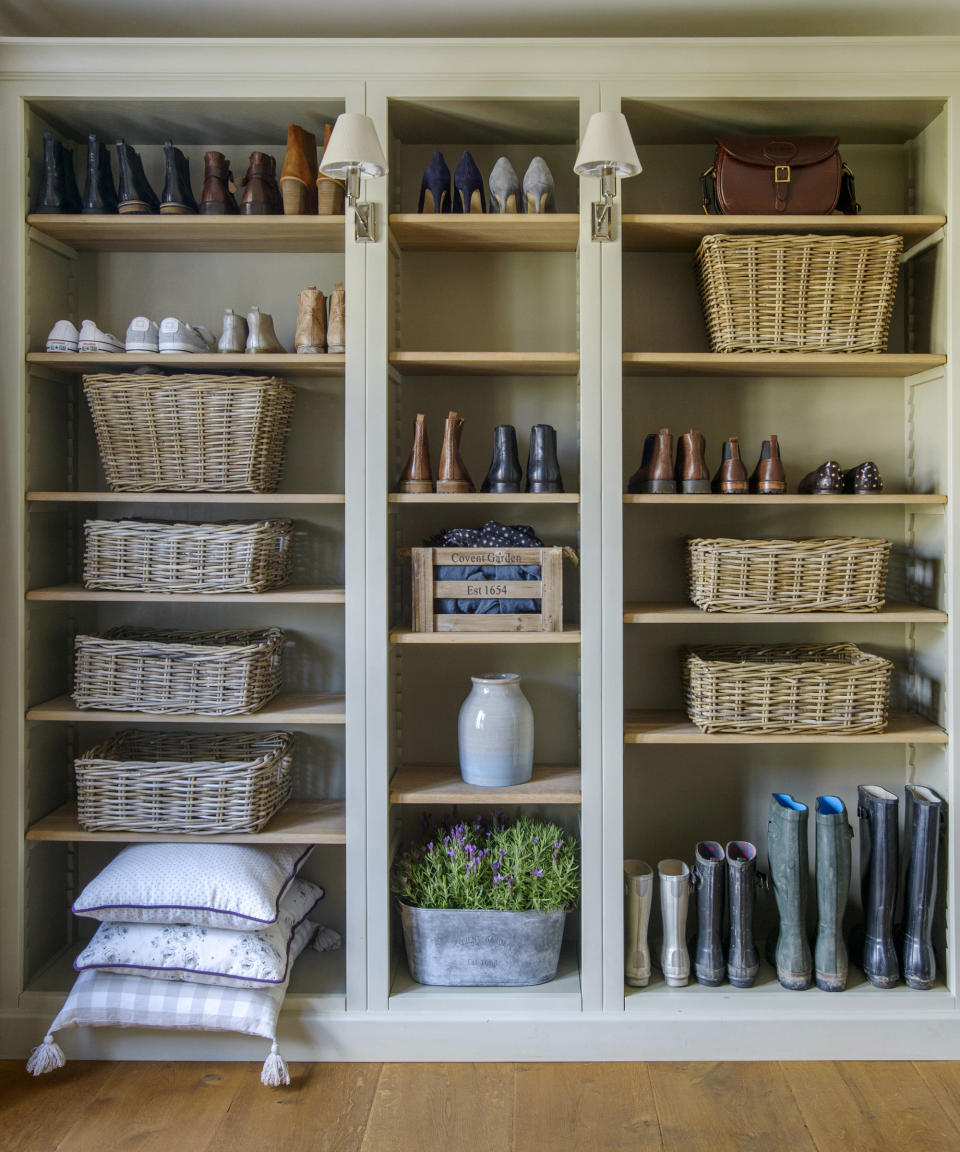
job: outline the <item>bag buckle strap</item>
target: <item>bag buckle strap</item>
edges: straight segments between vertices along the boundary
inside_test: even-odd
[[[791,170],[788,164],[774,165],[774,183],[789,183],[791,179]]]

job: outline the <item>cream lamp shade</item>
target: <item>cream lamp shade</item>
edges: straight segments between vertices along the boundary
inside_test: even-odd
[[[576,174],[586,176],[604,176],[604,170],[612,168],[616,175],[623,177],[635,176],[643,170],[637,154],[626,119],[622,112],[607,111],[594,113],[589,120],[574,167]]]
[[[379,177],[387,174],[388,168],[373,121],[370,117],[355,113],[339,114],[319,167],[320,172],[329,177],[343,179],[358,170],[362,177]]]

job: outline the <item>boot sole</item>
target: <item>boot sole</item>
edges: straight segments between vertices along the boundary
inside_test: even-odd
[[[831,977],[817,972],[815,979],[817,988],[826,992],[843,992],[846,988],[847,981],[846,977]]]
[[[118,208],[118,214],[152,214],[156,211],[146,202],[138,201],[127,201],[119,203]]]
[[[739,988],[750,988],[754,986],[758,969],[749,976],[735,976],[728,973],[728,979],[731,986]]]
[[[813,986],[813,978],[812,973],[808,975],[804,974],[799,975],[785,972],[777,968],[777,977],[779,982],[784,988],[794,991],[800,991],[807,990]]]
[[[717,489],[716,494],[725,495],[745,494],[748,493],[748,483],[741,484],[729,484],[723,485]]]
[[[642,494],[675,494],[677,491],[677,482],[674,480],[648,480],[641,483],[638,488],[638,492]]]
[[[887,989],[896,987],[899,983],[899,976],[895,977],[887,977],[873,976],[865,971],[864,974],[871,985],[878,988]]]
[[[527,487],[526,491],[531,494],[544,493],[563,493],[562,485],[558,483],[532,483]]]
[[[906,986],[915,990],[931,990],[933,987],[933,981],[921,980],[909,977],[905,979]]]
[[[667,986],[672,987],[684,987],[688,985],[689,981],[689,976],[664,976],[664,977]]]
[[[160,214],[188,214],[190,215],[197,214],[197,210],[186,205],[180,204],[167,203],[160,206]]]
[[[243,204],[240,209],[241,214],[250,215],[265,215],[282,214],[277,212],[269,206],[265,204]]]
[[[327,350],[325,346],[315,345],[303,345],[301,346],[297,346],[296,351],[297,354],[324,354]]]
[[[438,481],[436,485],[436,493],[461,494],[470,493],[475,491],[472,485],[466,482],[460,481]]]
[[[400,492],[405,493],[430,493],[434,491],[434,486],[432,481],[404,481],[399,486]]]
[[[481,492],[489,494],[519,494],[521,490],[519,482],[514,484],[506,483],[493,483],[488,486],[482,487]]]
[[[677,486],[680,493],[685,494],[709,494],[711,491],[711,486],[709,478],[702,480],[688,480],[678,482]]]
[[[697,983],[703,986],[713,987],[717,987],[722,985],[724,978],[723,973],[718,977],[711,976],[709,977],[699,974],[701,973],[697,971],[696,976]]]
[[[771,495],[782,494],[786,492],[786,483],[775,482],[756,487],[755,493],[762,495]]]
[[[326,349],[328,353],[337,354],[345,354],[345,345],[328,345]]]
[[[210,215],[229,215],[238,214],[238,210],[235,205],[232,209],[226,203],[218,202],[202,202],[199,206],[198,210],[199,214]]]

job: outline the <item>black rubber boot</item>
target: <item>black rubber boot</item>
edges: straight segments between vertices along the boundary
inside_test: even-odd
[[[189,163],[182,151],[174,146],[168,139],[164,142],[165,158],[165,179],[159,211],[164,214],[193,214],[199,211],[191,189],[189,171]]]
[[[778,980],[783,987],[793,990],[806,990],[813,984],[813,960],[806,933],[806,912],[809,878],[808,845],[808,808],[786,793],[773,793],[770,803],[768,826],[768,852],[770,876],[773,884],[780,921],[775,957]]]
[[[848,822],[846,809],[841,798],[834,796],[821,796],[817,798],[816,821],[816,879],[818,910],[818,926],[814,953],[816,986],[825,991],[842,991],[846,987],[848,972],[848,956],[843,934],[843,920],[849,893],[852,829]]]
[[[933,985],[936,974],[936,962],[932,942],[932,924],[937,888],[937,873],[942,804],[940,797],[926,787],[906,785],[905,837],[909,842],[905,897],[905,930],[903,950],[904,979],[910,988],[928,991]]]
[[[727,966],[728,981],[735,987],[753,987],[759,969],[759,954],[754,941],[753,927],[757,880],[756,860],[757,848],[749,842],[729,842],[726,847],[729,920],[730,927]]]
[[[66,204],[66,190],[64,156],[64,150],[60,142],[54,139],[52,132],[47,131],[43,135],[44,144],[43,165],[40,192],[33,210],[40,214],[58,214],[68,211]]]
[[[87,214],[113,214],[118,212],[117,192],[114,185],[109,154],[105,145],[92,133],[88,138],[86,180],[82,203],[82,213]]]
[[[515,427],[509,425],[500,425],[495,428],[493,457],[490,467],[481,487],[481,492],[500,493],[519,493],[521,489],[522,472],[519,460]]]
[[[526,477],[526,491],[533,493],[562,493],[564,489],[557,458],[556,431],[551,425],[536,425],[531,427]]]
[[[722,946],[722,930],[726,881],[725,872],[725,854],[720,844],[715,842],[699,842],[696,847],[696,860],[694,869],[697,898],[698,935],[695,962],[695,971],[697,982],[708,986],[719,986],[723,981],[726,970]]]
[[[869,982],[879,988],[895,987],[899,979],[899,965],[893,939],[893,919],[897,893],[899,840],[898,821],[898,797],[879,786],[858,786],[858,813],[860,824],[861,899],[865,922],[862,965]]]
[[[118,188],[118,205],[120,214],[135,214],[158,213],[160,207],[159,200],[146,178],[140,155],[121,139],[116,142],[119,175]]]

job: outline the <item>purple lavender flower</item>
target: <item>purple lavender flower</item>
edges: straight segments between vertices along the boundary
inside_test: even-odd
[[[535,868],[532,873],[536,877],[543,877],[543,868]]]

